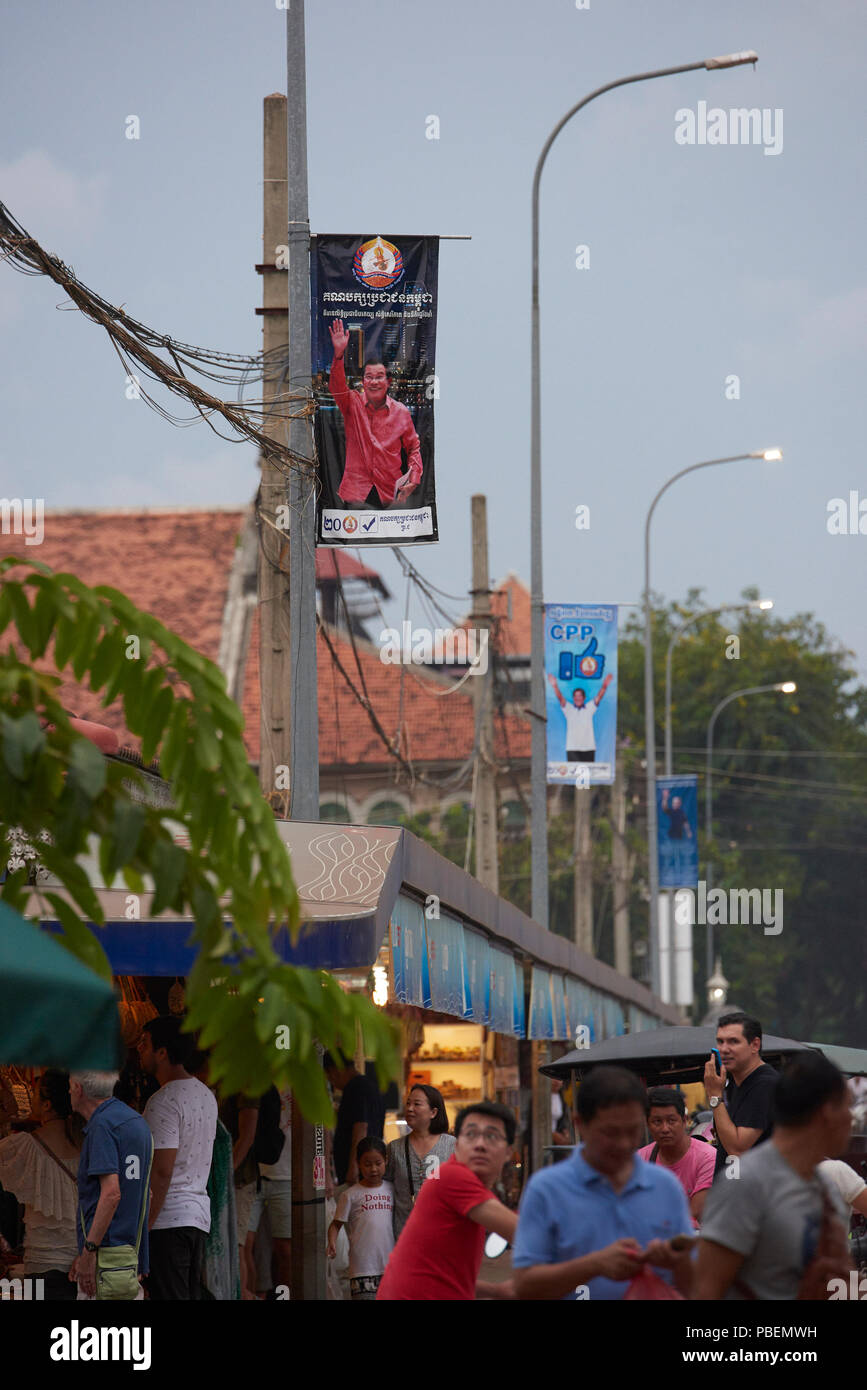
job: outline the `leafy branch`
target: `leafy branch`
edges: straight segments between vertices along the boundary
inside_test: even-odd
[[[61,943],[98,973],[110,978],[110,965],[92,924],[104,925],[102,906],[81,860],[97,845],[100,871],[108,889],[120,878],[135,900],[150,892],[149,917],[170,910],[191,918],[197,955],[187,982],[187,1028],[201,1031],[202,1046],[212,1047],[211,1074],[225,1092],[261,1093],[271,1082],[290,1087],[309,1120],[331,1122],[332,1112],[315,1045],[355,1053],[359,1027],[365,1055],[374,1057],[384,1078],[397,1070],[397,1032],[391,1021],[364,998],[346,993],[327,972],[301,969],[281,962],[274,947],[274,934],[284,926],[296,937],[300,912],[288,853],[246,757],[241,712],[226,692],[225,677],[215,665],[114,588],[89,587],[72,574],[55,574],[37,562],[10,557],[0,561],[0,636],[13,627],[31,660],[21,660],[13,642],[0,655],[0,832],[16,827],[33,843],[46,830],[51,843],[38,845],[39,861],[56,882],[42,890],[62,930]],[[126,726],[140,741],[145,763],[159,753],[161,772],[172,785],[172,806],[159,808],[144,801],[144,777],[135,769],[106,758],[73,727],[60,699],[61,678],[35,667],[50,652],[56,667],[101,696],[103,708],[121,699]],[[34,908],[26,865],[5,877],[0,897],[25,915]],[[176,843],[179,827],[190,845]]]

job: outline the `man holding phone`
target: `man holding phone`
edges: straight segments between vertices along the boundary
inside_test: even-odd
[[[740,1156],[767,1140],[773,1131],[773,1097],[779,1074],[761,1060],[762,1027],[759,1021],[740,1011],[722,1015],[717,1024],[717,1045],[705,1066],[704,1082],[713,1116],[718,1145],[715,1168],[715,1180],[725,1171],[728,1158]]]

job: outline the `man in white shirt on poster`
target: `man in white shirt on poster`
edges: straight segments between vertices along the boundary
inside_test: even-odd
[[[613,677],[606,676],[596,697],[588,705],[584,690],[577,686],[572,693],[572,704],[567,703],[554,675],[550,674],[548,678],[558,700],[566,723],[566,757],[568,762],[595,762],[596,745],[593,722],[598,708]]]
[[[160,1088],[149,1100],[142,1115],[152,1132],[154,1143],[149,1224],[150,1266],[148,1293],[154,1301],[189,1301],[202,1299],[202,1274],[206,1237],[210,1230],[210,1200],[206,1191],[217,1124],[217,1102],[210,1089],[187,1072],[185,1065],[192,1052],[192,1038],[181,1033],[181,1020],[172,1016],[150,1020],[143,1029],[138,1048],[141,1067],[160,1082]]]

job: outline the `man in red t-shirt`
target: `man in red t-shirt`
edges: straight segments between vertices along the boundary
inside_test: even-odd
[[[423,1182],[408,1220],[391,1255],[377,1294],[378,1300],[471,1300],[476,1297],[505,1298],[514,1297],[512,1281],[499,1284],[478,1282],[486,1232],[495,1232],[512,1242],[518,1218],[496,1198],[490,1188],[498,1180],[515,1139],[515,1117],[506,1106],[483,1101],[459,1111],[455,1125],[456,1146],[453,1155]]]

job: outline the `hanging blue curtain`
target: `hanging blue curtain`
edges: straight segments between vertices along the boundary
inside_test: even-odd
[[[461,1018],[467,1017],[471,1007],[466,968],[463,924],[457,919],[443,912],[440,918],[426,921],[427,955],[430,984],[431,1008]]]
[[[555,1038],[551,988],[551,971],[533,965],[531,975],[530,1009],[529,1038],[538,1040]]]
[[[427,964],[424,909],[420,903],[400,893],[391,914],[390,929],[392,964],[395,998],[398,1002],[431,1008],[431,1001],[427,975]]]
[[[490,1024],[490,947],[488,938],[466,927],[464,927],[464,942],[471,1007],[470,1017],[476,1024]]]
[[[490,977],[489,1000],[490,1026],[493,1031],[512,1036],[523,1036],[523,999],[521,998],[521,1015],[517,1013],[515,959],[511,953],[491,943],[489,947]]]
[[[563,975],[557,972],[551,972],[550,982],[551,986],[553,1026],[553,1037],[558,1040],[564,1040],[570,1037],[566,1005],[565,984]]]

